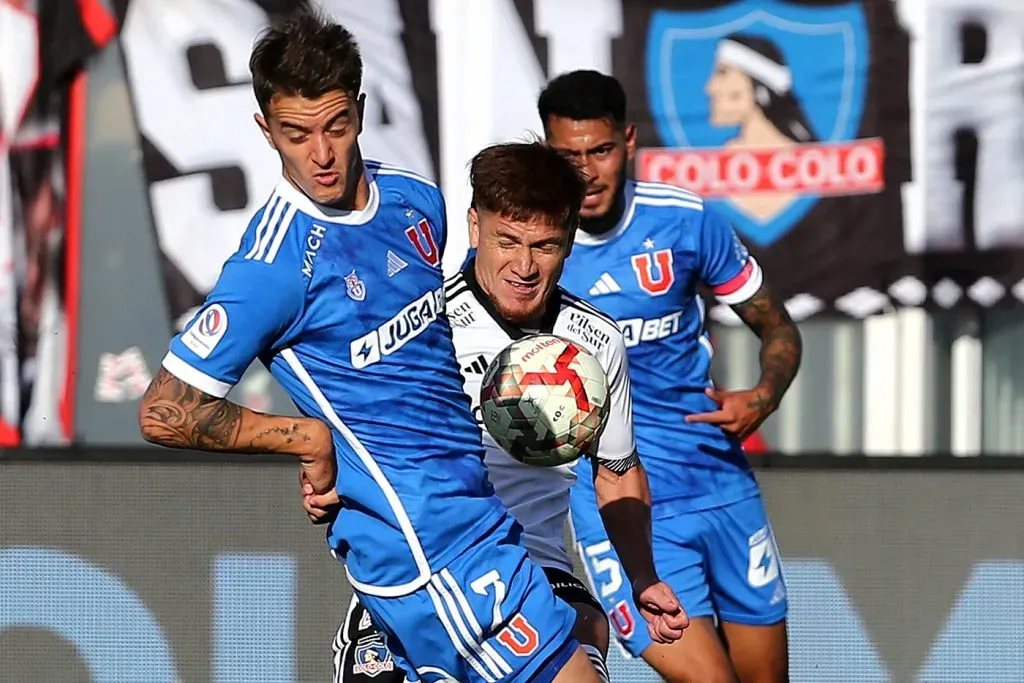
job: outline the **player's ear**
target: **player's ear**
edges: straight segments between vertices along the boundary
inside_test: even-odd
[[[624,136],[627,159],[631,160],[635,157],[637,138],[637,132],[635,124],[630,123],[625,126],[624,132]]]
[[[361,133],[363,129],[363,123],[365,107],[366,97],[365,93],[358,96],[356,104],[358,119],[358,133]]]
[[[276,146],[272,138],[268,123],[261,113],[254,114],[254,119],[271,148],[276,150]]]
[[[470,246],[475,249],[478,248],[479,242],[479,215],[477,211],[474,207],[469,207],[467,214],[467,221],[468,225]]]

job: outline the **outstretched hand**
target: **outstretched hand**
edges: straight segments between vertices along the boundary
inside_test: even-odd
[[[730,391],[707,388],[704,393],[719,406],[717,410],[689,415],[685,418],[687,423],[706,423],[719,426],[722,430],[740,440],[745,439],[757,430],[764,421],[774,410],[765,391],[758,389],[735,391]]]
[[[658,581],[637,592],[635,597],[636,603],[642,615],[648,621],[648,630],[651,637],[655,642],[665,644],[673,642],[682,637],[684,629],[689,626],[689,619],[671,588],[663,582]]]

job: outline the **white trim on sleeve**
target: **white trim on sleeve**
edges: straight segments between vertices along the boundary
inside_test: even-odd
[[[216,379],[195,368],[169,350],[162,362],[162,366],[175,377],[195,388],[217,398],[224,398],[229,392],[233,385]]]

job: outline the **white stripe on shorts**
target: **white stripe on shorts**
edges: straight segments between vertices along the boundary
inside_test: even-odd
[[[465,615],[466,619],[476,638],[475,643],[470,644],[479,643],[484,652],[496,663],[502,675],[511,674],[513,670],[507,662],[494,648],[490,643],[484,641],[481,626],[471,608],[467,599],[448,569],[442,569],[440,573],[441,577],[451,590]]]
[[[503,677],[505,673],[499,665],[486,653],[482,649],[477,639],[473,637],[466,623],[465,617],[451,593],[441,580],[440,576],[434,575],[431,579],[431,584],[443,598],[449,610],[449,614],[457,629],[463,638],[463,642],[467,644],[496,680]]]
[[[434,605],[436,612],[450,639],[458,652],[476,671],[486,683],[496,683],[497,680],[472,653],[468,651],[456,632],[439,593],[433,583],[436,575],[426,587],[428,593]]]

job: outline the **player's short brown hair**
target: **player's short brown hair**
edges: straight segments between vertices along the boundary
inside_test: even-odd
[[[576,228],[587,186],[586,180],[577,166],[562,153],[540,142],[515,142],[492,145],[479,152],[470,162],[470,178],[472,189],[472,206],[478,210],[486,210],[513,221],[545,219],[571,230]]]
[[[260,36],[254,46],[249,63],[255,96],[264,115],[268,114],[268,105],[275,94],[316,99],[331,91],[341,90],[351,95],[359,95],[363,66],[358,46],[352,34],[345,28],[313,10],[302,10],[272,24]]]

